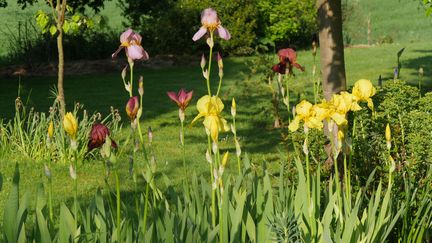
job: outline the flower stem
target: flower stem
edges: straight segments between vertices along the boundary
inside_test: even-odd
[[[234,115],[233,118],[233,126],[235,131],[234,135],[234,139],[236,148],[236,153],[238,168],[238,172],[240,176],[241,173],[241,161],[240,156],[237,152],[237,144],[238,142],[237,137],[236,120]]]
[[[117,238],[119,243],[121,240],[121,216],[120,205],[121,207],[120,200],[120,196],[121,198],[120,191],[120,184],[117,169],[115,172],[116,185],[116,189],[117,207]]]
[[[128,60],[130,68],[130,85],[129,94],[131,98],[133,95],[132,91],[133,89],[133,74],[134,62],[132,60]]]
[[[185,172],[186,170],[186,160],[185,149],[184,132],[184,122],[182,121],[180,121],[181,125],[181,143],[182,149],[183,165]]]
[[[148,202],[149,186],[149,182],[146,183],[145,201],[144,209],[143,222],[143,234],[146,234],[147,215],[148,211]]]
[[[216,96],[219,96],[219,94],[221,87],[222,81],[222,77],[219,78],[219,83],[217,91]]]
[[[76,148],[74,150],[74,167],[76,177],[74,180],[74,212],[75,224],[75,228],[79,227],[78,226],[78,201],[77,197],[78,193],[77,172],[77,162],[78,158]]]
[[[211,96],[210,79],[211,71],[212,61],[213,49],[213,45],[210,46],[209,57],[208,72],[206,82],[207,80],[207,83],[208,95]],[[210,37],[212,44],[213,42],[213,36],[214,32],[212,31],[210,31]]]
[[[216,213],[215,196],[215,189],[214,191],[212,187],[212,226],[215,227],[216,225]],[[213,163],[215,163],[215,161],[212,161],[214,162],[210,164],[210,172],[211,178],[210,185],[212,185],[214,180],[213,171]],[[211,143],[210,135],[208,135],[208,152],[210,153],[212,152]]]

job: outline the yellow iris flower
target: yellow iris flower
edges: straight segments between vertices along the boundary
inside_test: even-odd
[[[229,126],[228,128],[227,122],[223,117],[222,119],[221,113],[224,107],[224,105],[219,97],[215,96],[210,97],[209,95],[205,95],[199,99],[196,106],[199,113],[194,119],[192,123],[196,122],[200,118],[204,117],[203,125],[210,131],[211,139],[217,143],[218,139],[219,132],[224,132],[229,131]]]
[[[331,119],[333,119],[338,126],[345,125],[347,124],[346,114],[350,111],[357,111],[361,110],[361,108],[356,101],[354,96],[351,94],[347,92],[342,92],[339,94],[334,94],[328,105],[330,111],[329,111]]]
[[[67,112],[63,119],[63,125],[64,129],[66,132],[71,138],[71,139],[75,139],[76,138],[76,134],[78,130],[78,123],[76,119],[72,113],[71,112]]]
[[[317,107],[313,105],[309,102],[305,100],[304,100],[297,104],[296,107],[296,115],[293,120],[289,125],[289,130],[293,132],[299,129],[300,121],[303,121],[305,126],[308,128],[311,128],[322,129],[323,125],[321,117],[317,117],[317,112],[319,112],[318,107]]]
[[[373,104],[371,97],[375,95],[376,94],[376,90],[374,86],[372,84],[370,80],[362,79],[360,79],[355,83],[353,88],[352,93],[356,100],[357,101],[361,102],[362,101],[367,102],[368,107],[373,110],[374,105]]]
[[[53,121],[50,121],[48,128],[48,136],[51,140],[53,138],[54,132],[54,126]]]

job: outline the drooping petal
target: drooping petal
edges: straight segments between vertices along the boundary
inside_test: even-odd
[[[125,47],[123,46],[119,46],[119,47],[112,55],[112,57],[113,59],[117,57],[118,53]]]
[[[222,39],[228,40],[232,37],[231,36],[228,30],[225,28],[219,25],[217,29],[217,32]]]
[[[203,37],[207,32],[207,29],[205,27],[201,27],[194,35],[192,39],[194,41],[196,41]]]
[[[139,60],[143,59],[145,54],[144,53],[144,49],[139,45],[130,45],[130,46],[126,48],[126,53],[129,58],[133,60]]]
[[[288,127],[291,132],[297,131],[299,128],[299,124],[300,120],[298,116],[296,116],[291,122]]]
[[[285,74],[286,72],[286,64],[280,63],[277,64],[272,67],[272,69],[273,71],[281,74]]]
[[[305,69],[304,70],[304,66],[303,68],[300,64],[296,63],[293,63],[292,65],[297,68],[301,70],[303,73]]]
[[[345,115],[340,113],[338,113],[336,112],[332,114],[331,117],[335,122],[338,126],[345,125],[348,123],[348,122]]]
[[[209,115],[211,116],[206,116],[203,123],[204,125],[210,132],[211,137],[213,141],[217,141],[220,127],[219,129],[219,124],[218,117],[213,115]]]

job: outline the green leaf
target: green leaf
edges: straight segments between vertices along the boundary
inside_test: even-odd
[[[70,24],[66,19],[63,25],[63,29],[64,33],[69,33],[70,29]]]
[[[50,34],[53,36],[57,33],[57,29],[56,26],[52,25],[51,26],[49,29]]]

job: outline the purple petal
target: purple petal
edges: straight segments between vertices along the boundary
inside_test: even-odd
[[[219,31],[217,31],[219,35],[222,39],[229,40],[231,37],[230,32],[229,34],[228,30],[221,26],[220,26],[216,29]]]
[[[143,54],[142,60],[148,60],[149,58],[149,56],[147,52],[143,49],[142,48]]]
[[[185,99],[186,99],[186,95],[187,95],[185,90],[183,88],[179,90],[178,94],[178,98],[180,103],[184,103]]]
[[[120,51],[125,47],[121,46],[112,54],[112,57],[113,59],[116,58],[116,57]]]
[[[193,94],[193,91],[191,91],[187,93],[185,101],[187,105],[188,104],[192,98]]]
[[[167,92],[168,97],[173,101],[179,105],[180,105],[180,104],[177,94],[175,92],[169,91],[171,92]]]
[[[130,37],[131,42],[133,40],[134,40],[139,44],[141,43],[142,39],[141,35],[137,33],[134,32]]]
[[[120,38],[120,42],[122,43],[129,42],[129,37],[134,33],[132,29],[130,28],[128,29],[124,32],[121,34]]]
[[[126,47],[126,52],[128,57],[133,60],[139,60],[143,59],[145,55],[144,52],[145,52],[141,45],[132,45],[128,47]],[[148,55],[147,56],[148,58]]]
[[[196,41],[203,37],[207,32],[207,29],[205,27],[201,27],[194,35],[192,39],[194,41]]]

